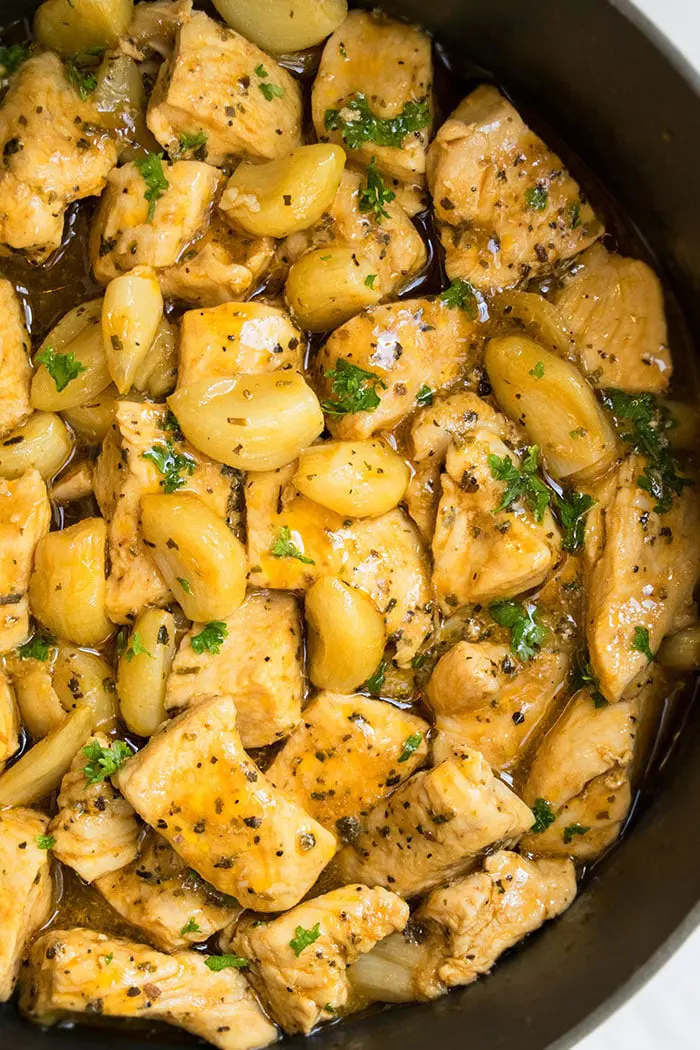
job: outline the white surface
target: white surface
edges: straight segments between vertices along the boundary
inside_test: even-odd
[[[644,988],[597,1030],[578,1044],[576,1050],[700,1050],[700,1019],[698,1015],[698,999],[700,992],[700,930],[698,930]],[[700,70],[700,0],[634,0],[636,6],[658,25],[691,62]]]

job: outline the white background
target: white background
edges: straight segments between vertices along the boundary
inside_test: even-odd
[[[700,1050],[700,930],[698,930],[642,990],[594,1032],[579,1043],[575,1050]],[[637,7],[656,23],[695,66],[700,70],[700,0],[633,0]],[[697,174],[689,173],[689,178],[695,179]]]

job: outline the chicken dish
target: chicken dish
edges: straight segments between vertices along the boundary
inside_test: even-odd
[[[620,837],[685,684],[700,665],[700,621],[693,595],[700,570],[700,513],[695,456],[700,434],[693,382],[652,257],[621,239],[596,182],[493,82],[461,80],[422,28],[333,0],[143,0],[45,0],[31,27],[7,27],[0,41],[0,996],[37,1024],[167,1022],[226,1050],[255,1050],[379,1004],[430,1000],[486,975],[505,952],[570,906],[587,871]]]

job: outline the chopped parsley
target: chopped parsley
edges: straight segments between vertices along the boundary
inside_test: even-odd
[[[80,61],[78,57],[76,56],[65,60],[65,64],[67,77],[70,83],[78,93],[82,101],[87,101],[90,95],[97,88],[97,78],[95,66],[86,68]]]
[[[168,410],[167,414],[163,423],[163,429],[172,433],[175,440],[183,440],[184,436],[180,427],[178,420],[172,411]]]
[[[281,558],[285,558],[289,557],[294,558],[305,564],[314,565],[315,561],[304,554],[291,539],[291,533],[288,526],[282,526],[280,529],[280,535],[271,548],[271,554],[276,557]]]
[[[124,654],[127,661],[131,662],[135,656],[142,655],[146,655],[153,660],[153,656],[146,648],[138,631],[134,631],[130,645],[126,650]]]
[[[580,212],[581,204],[580,206],[580,201],[575,201],[569,206],[568,213],[569,222],[572,230],[576,229],[581,225]]]
[[[108,747],[104,747],[96,739],[81,749],[83,754],[90,760],[83,770],[89,785],[98,783],[115,774],[127,759],[131,757],[132,752],[124,741],[116,740]]]
[[[434,391],[425,384],[423,384],[416,395],[416,402],[419,407],[425,407],[433,404],[434,396]]]
[[[200,927],[192,916],[187,921],[183,926],[180,931],[180,935],[184,936],[190,933],[200,933],[201,931]]]
[[[556,817],[549,803],[544,798],[538,797],[531,808],[535,817],[535,821],[530,830],[534,833],[539,834],[544,832],[555,821]]]
[[[378,274],[369,274],[365,279],[364,284],[371,289],[374,290],[374,282],[376,281]]]
[[[415,751],[419,748],[423,738],[423,733],[417,732],[410,735],[409,736],[404,743],[402,751],[398,761],[400,763],[406,762]]]
[[[259,82],[258,86],[265,99],[269,102],[276,98],[281,98],[284,96],[285,92],[284,88],[276,84],[268,82]]]
[[[110,952],[108,955],[104,956],[104,959],[105,965],[111,965],[112,962],[114,957],[114,953]]]
[[[208,140],[207,132],[201,131],[197,133],[179,133],[179,145],[178,156],[187,153],[192,153],[198,159],[204,161],[207,155],[206,145]]]
[[[207,623],[200,633],[191,637],[191,644],[192,648],[196,653],[201,654],[206,651],[214,654],[218,654],[224,641],[228,633],[226,622],[217,620]]]
[[[514,504],[523,501],[528,505],[536,521],[541,523],[551,500],[551,492],[542,480],[537,476],[539,452],[539,446],[533,445],[528,448],[520,469],[516,467],[509,456],[500,457],[494,454],[488,455],[488,464],[494,479],[505,482],[506,488],[501,502],[492,513],[496,514],[505,510],[511,510]]]
[[[529,370],[529,375],[533,376],[536,379],[542,379],[545,373],[544,364],[542,361],[538,361],[535,365],[534,368]]]
[[[373,695],[379,695],[384,684],[387,667],[386,661],[382,660],[375,671],[366,682],[366,689]]]
[[[380,223],[383,218],[390,218],[389,214],[385,209],[385,205],[394,200],[396,195],[393,191],[387,188],[381,175],[377,169],[376,158],[372,156],[366,173],[367,179],[366,188],[360,193],[359,202],[359,212],[373,212],[375,220]]]
[[[45,661],[49,658],[50,649],[55,640],[52,636],[48,635],[36,634],[31,640],[21,645],[17,649],[17,654],[21,660],[34,659],[41,661]]]
[[[36,841],[37,845],[40,850],[50,850],[55,846],[56,840],[54,836],[49,834],[41,834],[36,836]]]
[[[183,487],[187,483],[181,475],[183,471],[190,476],[194,474],[196,462],[189,454],[177,452],[169,439],[165,445],[157,444],[142,454],[142,458],[148,460],[154,464],[163,476],[160,483],[165,493],[170,494]]]
[[[269,74],[262,63],[255,68],[255,74],[259,77],[263,78],[267,78]]]
[[[350,150],[357,150],[370,141],[385,147],[401,148],[407,136],[428,126],[430,122],[430,113],[427,100],[413,100],[406,103],[399,115],[389,118],[380,118],[373,113],[365,93],[357,92],[347,102],[342,110],[326,109],[324,121],[326,131],[340,131],[343,141]]]
[[[142,159],[135,161],[146,184],[145,198],[149,203],[149,209],[147,219],[149,223],[153,221],[157,202],[165,193],[170,185],[165,175],[162,162],[163,154],[148,152]]]
[[[53,347],[47,346],[36,356],[35,361],[45,366],[49,374],[54,381],[57,391],[62,392],[70,382],[77,378],[81,373],[87,370],[86,366],[76,360],[74,353],[70,352],[66,354],[56,353]]]
[[[602,708],[608,705],[608,702],[601,690],[599,680],[593,670],[589,659],[585,656],[579,656],[574,666],[572,678],[572,686],[575,691],[585,688],[589,689],[595,708]]]
[[[563,840],[566,845],[570,844],[575,836],[582,836],[591,830],[590,826],[584,826],[578,823],[574,823],[566,826],[563,830]]]
[[[647,628],[640,626],[635,626],[631,646],[632,649],[643,654],[647,657],[648,662],[652,662],[655,657],[650,647],[650,634]]]
[[[189,582],[186,578],[177,576],[176,580],[180,585],[184,592],[189,595],[192,594],[192,590],[191,586]]]
[[[6,47],[0,47],[0,67],[2,67],[6,76],[13,75],[28,58],[30,53],[30,45],[27,43],[19,43]]]
[[[449,308],[459,308],[465,311],[472,320],[478,316],[478,301],[474,287],[470,282],[458,278],[451,281],[450,285],[440,294],[440,301]]]
[[[235,968],[240,969],[247,968],[249,964],[249,960],[244,957],[231,954],[226,954],[217,956],[210,956],[205,959],[205,965],[214,972],[218,972],[228,968]]]
[[[532,209],[538,212],[544,211],[547,205],[548,199],[548,193],[546,189],[540,186],[528,188],[525,192],[525,199],[528,206]]]
[[[325,413],[338,416],[363,411],[373,411],[380,405],[380,398],[377,392],[377,387],[386,388],[384,381],[375,373],[363,369],[342,358],[336,362],[335,368],[326,372],[326,377],[332,379],[332,392],[337,400],[321,402],[321,407]]]
[[[301,926],[297,926],[295,930],[295,935],[288,945],[292,948],[297,958],[308,947],[314,943],[320,936],[320,923],[316,923],[310,930],[305,929]]]
[[[582,549],[585,529],[585,520],[588,513],[596,503],[595,499],[587,494],[576,492],[572,492],[562,497],[555,493],[553,497],[553,504],[564,533],[562,545],[565,550],[570,553],[575,553]]]
[[[511,650],[522,662],[527,662],[535,656],[539,650],[548,633],[548,629],[536,622],[537,607],[530,603],[521,604],[511,600],[501,600],[491,604],[489,610],[492,617],[499,625],[511,630]]]

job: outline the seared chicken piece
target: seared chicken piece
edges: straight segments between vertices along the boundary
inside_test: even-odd
[[[9,681],[5,673],[0,670],[0,771],[1,773],[8,759],[12,757],[19,747],[19,740],[20,720],[14,694]]]
[[[391,429],[416,407],[415,398],[422,387],[437,391],[456,381],[462,371],[475,364],[482,340],[478,332],[478,322],[471,320],[461,308],[450,308],[439,299],[422,298],[369,308],[334,331],[316,357],[315,370],[325,401],[335,402],[333,376],[327,376],[343,362],[371,373],[376,379],[370,381],[381,403],[374,409],[327,416],[327,425],[336,439],[353,440],[368,438],[378,430]]]
[[[179,388],[204,379],[212,380],[241,373],[259,373],[284,369],[302,370],[304,343],[302,334],[284,311],[258,302],[246,303],[229,303],[208,309],[189,310],[182,316],[178,381]]]
[[[509,458],[517,468],[521,459],[490,429],[479,427],[471,432],[470,439],[461,448],[453,444],[448,449],[432,547],[434,559],[433,582],[443,613],[468,602],[484,603],[497,599],[512,598],[542,583],[559,559],[561,537],[551,512],[547,509],[539,523],[530,508],[518,502],[507,510],[499,510],[507,485],[493,475],[489,457]]]
[[[233,525],[231,502],[234,495],[232,472],[195,450],[174,431],[165,429],[166,406],[119,400],[116,405],[115,423],[105,441],[96,465],[94,480],[95,495],[103,515],[109,522],[110,572],[107,582],[106,610],[111,619],[118,623],[125,623],[148,604],[163,605],[170,599],[170,593],[139,533],[141,496],[162,491],[163,476],[155,464],[143,456],[155,447],[166,450],[170,447],[192,461],[192,475],[184,468],[179,475],[185,483],[180,490],[194,492],[216,513]]]
[[[700,507],[695,487],[686,488],[681,495],[674,497],[671,510],[661,515],[654,511],[656,499],[637,485],[647,463],[643,457],[632,455],[622,462],[616,472],[592,491],[598,503],[589,514],[586,527],[585,555],[587,566],[587,637],[592,665],[606,699],[616,702],[647,663],[647,655],[633,646],[637,627],[648,630],[650,650],[655,654],[664,637],[691,608],[700,562]]]
[[[432,86],[433,74],[430,39],[417,27],[391,19],[380,13],[351,11],[347,18],[326,43],[312,93],[312,115],[317,135],[321,141],[331,141],[343,145],[355,162],[367,165],[374,155],[381,171],[403,182],[421,184],[424,180],[427,147],[432,119]],[[345,124],[362,126],[364,111],[347,107],[350,102],[363,103],[373,115],[383,120],[405,116],[415,116],[403,136],[399,136],[396,145],[380,146],[368,138],[358,148],[350,149],[342,134]]]
[[[8,808],[0,811],[0,1002],[6,1002],[12,994],[22,958],[30,938],[49,918],[52,902],[52,884],[50,872],[49,850],[39,845],[47,830],[48,818],[35,810],[23,808]]]
[[[146,265],[157,271],[164,270],[179,263],[184,253],[206,229],[210,220],[215,196],[222,180],[221,174],[207,163],[191,160],[180,160],[170,164],[163,163],[163,172],[169,186],[155,203],[155,209],[149,222],[151,203],[145,197],[148,185],[136,162],[127,163],[112,172],[91,229],[90,254],[95,280],[104,285],[114,278],[140,265]]]
[[[195,12],[179,29],[172,57],[162,66],[150,100],[147,116],[148,126],[162,146],[170,152],[179,150],[181,136],[206,133],[206,155],[210,164],[220,165],[235,157],[268,160],[285,155],[301,144],[301,93],[296,81],[270,57],[242,36],[214,21],[202,12]]]
[[[427,686],[427,699],[436,716],[437,737],[433,746],[434,761],[439,762],[458,754],[465,748],[479,751],[494,769],[501,771],[510,768],[522,755],[537,728],[549,712],[565,685],[569,669],[569,657],[564,651],[541,651],[528,663],[519,667],[511,653],[510,646],[486,641],[475,643],[461,641],[440,659]]]
[[[396,644],[395,660],[401,668],[408,665],[432,627],[430,587],[426,554],[414,526],[399,508],[373,519],[345,519],[298,493],[291,482],[296,470],[296,462],[280,470],[248,475],[245,483],[249,563],[252,567],[249,579],[251,586],[305,591],[321,575],[335,575],[368,594],[385,618],[387,634]],[[277,557],[271,552],[284,527],[288,527],[296,545],[314,564],[307,564],[293,557]]]
[[[156,947],[168,952],[184,948],[193,943],[205,941],[239,916],[243,910],[234,899],[218,892],[190,869],[168,843],[153,831],[148,831],[135,860],[118,870],[99,878],[94,884],[110,905],[129,923],[143,932]]]
[[[120,50],[137,61],[142,61],[156,54],[167,59],[172,53],[177,32],[180,26],[187,21],[192,11],[193,0],[148,0],[135,5],[132,20],[125,35],[119,41]]]
[[[287,1033],[308,1033],[320,1022],[333,1020],[346,1005],[351,991],[345,970],[361,955],[371,950],[378,941],[405,926],[409,915],[408,906],[396,895],[383,889],[353,884],[337,889],[299,905],[279,918],[261,925],[252,918],[242,920],[232,942],[236,953],[250,961],[248,974],[252,984],[270,1010],[271,1015]]]
[[[348,696],[322,691],[304,710],[302,725],[295,731],[275,758],[266,775],[274,785],[287,793],[322,824],[348,842],[360,828],[360,818],[366,816],[372,807],[426,762],[428,724],[422,719],[387,703],[358,695]]]
[[[65,720],[66,712],[53,686],[50,662],[28,657],[24,659],[14,654],[6,656],[6,666],[15,694],[22,724],[35,743],[55,729]]]
[[[146,821],[159,830],[186,862],[221,892],[235,896],[243,906],[267,912],[284,910],[299,902],[334,854],[335,838],[283,793],[275,789],[245,754],[235,727],[236,711],[234,698],[226,695],[209,697],[162,728],[143,749],[123,766],[117,777],[118,787]]]
[[[0,437],[4,436],[24,421],[31,412],[29,395],[32,372],[29,356],[30,342],[25,322],[22,305],[11,282],[0,278],[0,316],[2,320],[0,331]]]
[[[112,937],[86,929],[51,929],[33,944],[22,979],[19,1009],[29,1018],[43,1024],[52,1024],[79,1013],[130,1018],[147,1016],[149,1021],[162,1020],[203,1038],[222,1050],[255,1050],[275,1041],[276,1029],[265,1017],[242,974],[234,968],[210,969],[202,955],[189,950],[168,955],[141,944]]]
[[[445,252],[448,277],[465,279],[480,289],[511,287],[526,278],[550,271],[556,262],[570,258],[590,245],[603,233],[603,228],[560,159],[525,124],[520,116],[494,86],[482,85],[464,99],[440,128],[427,155],[427,176]]]
[[[586,689],[578,692],[538,748],[523,793],[538,819],[535,830],[521,840],[521,848],[534,854],[547,853],[570,855],[583,859],[593,859],[616,839],[631,804],[630,772],[640,703],[637,698],[600,707],[596,695]]]
[[[531,811],[504,783],[494,777],[487,763],[479,753],[465,751],[460,756],[443,762],[429,771],[417,773],[385,801],[379,802],[361,823],[361,827],[352,844],[345,847],[338,857],[339,877],[347,882],[356,880],[387,887],[406,897],[414,896],[465,871],[478,853],[491,845],[519,836],[534,823]]]
[[[29,633],[29,616],[27,590],[32,569],[36,545],[49,530],[51,511],[45,484],[37,470],[30,470],[15,480],[0,479],[0,653],[6,653],[25,641]]]
[[[636,393],[643,391],[662,393],[667,389],[671,376],[672,366],[661,285],[655,273],[645,263],[609,252],[600,244],[595,244],[580,257],[564,281],[564,288],[557,293],[554,300],[563,320],[575,339],[578,361],[591,383],[598,387],[613,387]]]
[[[133,809],[107,779],[91,784],[86,775],[87,756],[81,748],[73,760],[69,772],[63,777],[57,802],[58,812],[51,822],[49,831],[56,841],[53,849],[57,859],[75,870],[85,882],[90,883],[101,877],[117,870],[132,861],[137,856],[140,829]],[[107,749],[112,741],[103,733],[96,733],[87,743],[97,743]]]
[[[77,89],[71,85],[64,65],[56,54],[48,50],[25,61],[13,78],[0,108],[0,147],[4,160],[0,176],[0,242],[27,252],[33,261],[41,262],[61,244],[66,207],[72,202],[101,192],[117,159],[116,146],[100,122],[101,116],[91,101],[82,99]]]
[[[301,719],[301,702],[304,692],[303,669],[303,632],[296,598],[292,595],[261,591],[250,595],[239,609],[225,621],[226,635],[214,653],[207,649],[196,651],[192,643],[203,630],[204,624],[195,624],[180,644],[167,682],[165,704],[170,711],[192,706],[205,695],[231,694],[235,697],[237,730],[245,749],[267,746],[282,739],[292,731]]]

